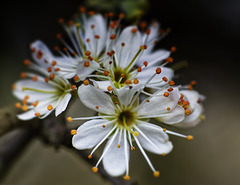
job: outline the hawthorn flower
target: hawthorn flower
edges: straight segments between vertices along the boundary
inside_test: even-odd
[[[37,72],[42,74],[43,76],[37,74],[31,73],[27,73],[23,72],[20,76],[22,79],[16,82],[13,86],[13,93],[16,97],[22,101],[22,103],[16,103],[16,107],[21,108],[25,112],[18,115],[18,118],[22,120],[28,120],[33,118],[38,117],[42,119],[46,117],[55,109],[55,116],[57,116],[63,112],[66,108],[71,98],[71,91],[77,87],[71,85],[66,79],[53,72],[57,72],[54,62],[50,63],[44,63],[50,65],[47,69],[40,65],[33,63],[28,60],[25,60],[24,63],[31,68],[36,70]]]
[[[139,104],[139,95],[144,87],[140,86],[136,86],[131,88],[127,87],[116,89],[113,85],[113,93],[109,94],[104,92],[97,88],[89,84],[89,80],[85,80],[83,85],[80,86],[78,90],[79,97],[86,106],[98,112],[98,116],[75,118],[67,117],[68,121],[70,122],[74,120],[89,120],[82,125],[76,130],[72,130],[73,137],[72,142],[74,147],[80,150],[93,148],[89,156],[91,159],[93,154],[104,141],[108,139],[107,143],[101,156],[96,165],[92,168],[93,172],[97,172],[99,163],[102,161],[105,169],[111,176],[118,176],[125,173],[124,179],[129,180],[129,167],[130,151],[135,149],[133,141],[135,141],[138,147],[152,170],[155,177],[159,177],[159,172],[155,169],[144,150],[157,154],[162,155],[168,154],[173,148],[172,144],[169,140],[167,133],[177,135],[191,140],[193,136],[186,136],[173,132],[167,130],[156,125],[149,123],[149,119],[152,118],[160,117],[162,122],[169,124],[174,124],[183,120],[185,110],[177,104],[181,96],[177,87],[164,87]]]
[[[81,58],[77,66],[77,75],[79,79],[83,81],[87,78],[91,78],[95,86],[106,91],[110,85],[109,78],[111,79],[116,88],[120,88],[130,84],[145,84],[147,77],[152,75],[157,67],[161,67],[162,73],[154,78],[148,83],[148,87],[155,87],[164,86],[173,76],[173,70],[164,66],[173,60],[169,56],[171,52],[166,50],[161,49],[153,51],[155,45],[164,35],[159,35],[159,25],[156,23],[151,24],[148,29],[142,32],[135,26],[129,26],[121,31],[119,25],[124,16],[123,14],[120,14],[118,20],[112,20],[112,15],[110,15],[110,20],[108,20],[99,14],[95,14],[91,11],[88,16],[84,13],[85,9],[81,8],[82,15],[67,24],[61,19],[60,21],[66,29],[73,46],[72,48],[60,37],[61,42],[65,44],[66,48],[78,58]]]

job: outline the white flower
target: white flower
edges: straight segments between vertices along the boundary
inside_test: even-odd
[[[77,129],[72,131],[73,137],[72,142],[74,147],[81,150],[93,148],[93,149],[89,156],[90,159],[96,150],[105,140],[109,139],[100,158],[97,163],[92,169],[96,173],[98,165],[103,160],[103,166],[108,173],[113,176],[118,176],[125,173],[124,179],[129,180],[129,169],[130,149],[134,151],[133,141],[135,141],[150,167],[156,177],[159,176],[159,172],[154,168],[144,149],[155,154],[164,155],[168,153],[172,150],[172,144],[169,140],[167,133],[176,135],[187,138],[191,140],[193,136],[186,136],[172,132],[158,126],[148,123],[149,119],[152,118],[161,117],[162,122],[170,124],[174,124],[183,120],[184,118],[184,109],[178,105],[178,102],[180,95],[178,88],[171,87],[171,91],[168,91],[168,87],[165,87],[155,93],[149,98],[138,104],[138,97],[142,88],[136,86],[131,88],[125,87],[118,90],[114,87],[113,88],[116,95],[106,93],[89,84],[88,80],[83,82],[85,83],[79,87],[78,92],[81,101],[88,107],[98,112],[98,116],[90,117],[74,118],[68,117],[68,121],[92,119],[86,122]]]
[[[42,119],[46,117],[55,109],[55,116],[57,116],[65,110],[71,98],[71,91],[75,89],[75,86],[71,86],[71,85],[66,79],[61,77],[54,73],[50,73],[40,66],[30,62],[29,60],[25,60],[25,64],[43,74],[45,77],[41,76],[37,74],[29,73],[21,73],[21,77],[25,79],[20,80],[13,85],[13,93],[18,99],[22,100],[22,104],[17,102],[16,106],[26,112],[18,115],[18,118],[22,120],[28,120],[33,118],[38,117]]]
[[[99,14],[95,15],[87,16],[83,13],[80,18],[75,20],[75,22],[70,22],[70,25],[63,24],[68,34],[74,49],[71,48],[62,38],[60,39],[72,53],[76,53],[80,58],[82,55],[82,60],[80,60],[77,68],[77,74],[81,81],[87,78],[95,78],[94,83],[97,87],[106,91],[110,83],[108,77],[113,81],[114,85],[118,88],[124,87],[127,84],[145,84],[147,77],[152,75],[155,71],[156,67],[161,67],[162,71],[161,75],[155,76],[149,84],[148,82],[148,87],[155,87],[164,86],[168,80],[171,80],[173,76],[173,70],[165,66],[168,62],[161,63],[170,56],[170,52],[169,51],[161,49],[153,51],[154,46],[157,40],[164,36],[159,34],[159,25],[156,23],[152,24],[144,33],[140,32],[136,26],[131,26],[127,27],[121,31],[118,26],[123,16],[121,15],[119,19],[115,21],[108,21]],[[97,72],[95,74],[91,75],[93,72]]]
[[[187,128],[188,127],[193,127],[197,125],[200,121],[204,119],[203,110],[204,112],[203,107],[201,103],[205,98],[204,96],[199,94],[197,91],[193,90],[180,90],[181,96],[181,97],[179,101],[179,105],[181,105],[185,110],[185,116],[184,120],[179,123],[175,124],[174,126]]]

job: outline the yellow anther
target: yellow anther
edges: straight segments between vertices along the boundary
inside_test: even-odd
[[[108,86],[107,89],[108,91],[112,91],[114,89],[110,86]]]
[[[191,114],[191,112],[188,108],[187,110],[186,108],[185,113],[187,115]]]
[[[54,108],[53,107],[52,105],[48,105],[47,109],[50,111]]]
[[[68,117],[67,120],[68,122],[72,122],[72,120],[73,122],[72,117]]]
[[[146,49],[144,47],[144,46],[141,45],[139,48],[142,50]]]
[[[120,144],[117,144],[117,147],[120,148]]]
[[[92,167],[92,171],[95,173],[99,172],[98,171],[98,168],[96,167]]]
[[[88,159],[92,159],[92,155],[88,155]]]
[[[135,147],[131,147],[132,152],[134,149],[135,151]]]
[[[163,128],[163,130],[165,133],[167,129],[165,128]]]
[[[128,181],[129,179],[130,181],[130,176],[127,175],[123,177],[123,179]]]
[[[136,131],[133,132],[134,136],[136,136],[136,137],[140,134]]]
[[[103,124],[102,127],[105,128],[107,126]]]
[[[76,135],[77,134],[77,130],[73,129],[71,131],[71,135]]]
[[[133,81],[134,84],[138,84],[139,82],[137,78],[136,77]]]
[[[28,106],[27,105],[23,105],[22,108],[23,111],[27,111],[28,110]]]
[[[167,110],[170,111],[170,107],[167,107]]]
[[[153,173],[154,177],[159,177],[160,173],[159,171],[156,171]]]
[[[187,140],[191,141],[192,139],[193,141],[193,136],[192,135],[188,135],[187,138]]]
[[[165,156],[167,154],[163,153],[162,152],[162,156]]]

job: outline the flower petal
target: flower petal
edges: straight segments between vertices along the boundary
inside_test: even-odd
[[[78,149],[89,149],[93,147],[101,141],[104,137],[111,129],[113,126],[113,124],[109,124],[104,127],[101,126],[108,121],[101,119],[94,119],[86,122],[77,129],[77,134],[73,136],[72,141],[73,146]]]
[[[79,64],[77,66],[77,74],[80,80],[85,80],[88,75],[95,71],[96,68],[99,68],[99,64],[96,61],[92,60],[94,61],[90,61],[86,59],[83,61],[79,62]],[[86,67],[85,66],[85,62],[89,62],[90,66]]]
[[[109,85],[110,87],[111,85],[110,81],[99,81],[91,80],[96,88],[98,88],[104,91],[108,91],[107,87],[108,89]]]
[[[169,93],[169,96],[167,97],[163,96],[164,92],[165,92],[168,90],[165,88],[159,92],[152,97],[153,98],[148,98],[149,102],[143,101],[138,108],[138,110],[137,110],[139,115],[145,117],[156,117],[160,116],[162,114],[170,112],[166,109],[170,107],[170,111],[175,108],[178,103],[179,97],[180,99],[180,94],[178,88],[173,88],[173,91]],[[158,116],[156,116],[157,114]]]
[[[106,152],[103,158],[103,164],[104,168],[107,172],[108,173],[113,176],[118,176],[122,174],[126,171],[126,155],[129,160],[129,144],[124,142],[123,133],[122,136],[120,143],[118,143],[119,133],[118,134],[114,139],[112,143],[109,147],[109,148]],[[111,137],[105,147],[106,149],[113,138]],[[128,152],[126,153],[125,152],[125,147],[127,147],[126,151]],[[120,148],[117,147],[118,144],[120,144]],[[123,145],[126,144],[127,146]]]
[[[169,139],[167,134],[164,131],[163,133],[163,129],[158,126],[146,122],[142,122],[138,124],[137,124],[136,128],[138,128],[137,131],[140,132],[137,138],[140,142],[143,148],[149,151],[150,152],[157,154],[161,154],[160,155],[164,153],[166,154],[170,152],[172,150],[173,146],[171,142],[167,140]]]
[[[111,115],[115,113],[115,106],[112,101],[111,97],[104,92],[91,85],[86,85],[88,86],[82,85],[81,85],[78,90],[78,94],[80,99],[85,105],[85,106],[89,107],[89,108],[104,114]],[[95,107],[98,106],[98,109]]]
[[[30,110],[28,111],[17,115],[17,117],[21,120],[29,120],[35,117],[36,117],[35,114],[36,113],[32,110]]]
[[[193,90],[181,90],[180,93],[182,93],[184,95],[184,99],[188,101],[189,101],[189,103],[190,109],[194,109],[194,108],[197,103],[199,98],[200,98],[200,95],[197,91]]]
[[[55,111],[55,115],[56,117],[64,111],[65,111],[70,100],[72,95],[69,93],[67,93],[60,101],[57,106]]]

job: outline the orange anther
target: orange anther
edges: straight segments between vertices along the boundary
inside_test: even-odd
[[[37,102],[33,102],[31,105],[35,107],[38,105],[39,101],[35,101]]]
[[[85,67],[89,67],[90,65],[89,61],[85,61],[84,64]]]
[[[150,102],[149,98],[148,100],[147,98],[146,102]]]
[[[124,13],[120,13],[119,16],[120,19],[123,19],[125,17]]]
[[[137,32],[137,28],[132,28],[131,32],[132,30],[132,33],[136,33]]]
[[[60,47],[56,46],[54,48],[55,51],[59,50],[59,48]]]
[[[187,138],[187,140],[191,141],[192,139],[193,141],[193,136],[192,135],[188,135]]]
[[[49,80],[46,76],[44,79],[47,84]]]
[[[107,89],[108,91],[112,91],[113,90],[112,86],[108,86]]]
[[[56,61],[52,61],[51,65],[54,66],[58,63]]]
[[[64,21],[63,17],[62,19],[61,17],[58,21],[58,23],[62,24]]]
[[[121,42],[121,46],[124,47],[125,45],[124,41],[122,44]]]
[[[117,147],[120,148],[120,144],[117,144]]]
[[[80,77],[76,76],[73,78],[75,82],[79,80],[79,78]]]
[[[170,111],[170,107],[167,107],[167,110]]]
[[[19,102],[15,104],[16,109],[17,108],[21,108],[21,102],[20,104]]]
[[[140,21],[140,27],[141,29],[145,29],[147,26],[147,22],[146,21],[142,21],[141,23]]]
[[[170,50],[172,51],[170,52],[176,52],[176,47],[174,46],[172,46]]]
[[[112,61],[109,61],[110,66],[112,63]]]
[[[79,6],[79,12],[84,13],[85,12],[85,8],[81,6],[80,8]]]
[[[99,106],[94,107],[97,109],[99,109]]]
[[[48,105],[47,108],[49,111],[53,110],[53,106],[52,105]]]
[[[165,82],[167,82],[169,80],[165,77],[164,77],[161,79]]]
[[[168,57],[166,60],[167,62],[172,63],[173,62],[173,58],[172,57]]]
[[[52,71],[52,67],[48,67],[47,71],[48,69],[48,72],[50,72]]]
[[[95,35],[94,38],[96,39],[100,39],[100,36],[99,35]]]
[[[95,28],[95,25],[92,25],[90,26],[92,30],[93,29]]]
[[[156,74],[160,74],[161,72],[161,68],[157,68],[156,70]]]
[[[127,80],[126,79],[125,84],[131,84],[132,83],[131,80]]]
[[[41,59],[43,55],[43,53],[40,49],[37,53],[36,57],[38,58],[36,59]]]
[[[125,74],[122,73],[121,76],[123,78],[125,78]]]
[[[71,135],[76,135],[77,134],[77,130],[73,129],[71,131]]]
[[[53,69],[56,71],[54,72],[60,71],[62,69],[58,68]]]
[[[108,76],[109,74],[109,72],[105,70],[104,73],[105,76]]]
[[[141,72],[142,70],[141,66],[140,68],[139,66],[137,69],[138,72]]]
[[[166,132],[168,130],[165,128],[163,128],[163,131]]]
[[[146,61],[144,61],[143,64],[146,68],[148,64],[148,62]]]
[[[38,111],[37,113],[36,111],[35,116],[40,117],[41,115]]]
[[[168,91],[167,93],[166,91],[163,95],[166,97],[170,96],[169,95]]]
[[[26,59],[24,61],[24,65],[29,66],[31,64],[30,60]]]
[[[27,111],[28,110],[28,106],[27,105],[23,105],[22,108],[23,111]]]
[[[113,33],[110,37],[111,40],[115,39],[116,37],[115,33],[114,35]]]
[[[193,81],[192,80],[190,84],[193,86],[194,86],[198,83],[194,80]]]
[[[62,35],[61,37],[61,34],[57,34],[56,37],[57,39],[61,39]]]
[[[132,152],[134,149],[135,151],[135,147],[131,147]]]
[[[92,159],[92,156],[90,155],[88,155],[88,159]]]
[[[73,90],[77,89],[76,85],[72,85],[71,89]]]
[[[167,83],[171,86],[174,86],[175,84],[175,82],[174,81],[170,81]]]
[[[162,156],[165,156],[166,154],[167,153],[162,153]]]
[[[129,179],[130,181],[130,176],[126,175],[123,177],[123,179],[128,181]]]
[[[96,13],[93,11],[89,11],[88,14],[90,15],[94,15]]]
[[[49,77],[50,80],[53,80],[55,78],[55,74],[50,74]]]
[[[92,170],[94,173],[98,172],[98,168],[97,167],[93,167]]]
[[[86,55],[88,56],[92,54],[91,53],[90,51],[86,51],[85,54]]]
[[[133,81],[134,84],[138,84],[139,82],[139,81],[136,77]]]
[[[107,126],[103,124],[102,127],[105,128]]]
[[[32,79],[33,81],[37,81],[38,79],[38,77],[37,76],[33,76]]]
[[[188,109],[186,109],[185,112],[186,115],[190,115],[191,113],[192,112]]]
[[[36,48],[31,48],[31,52],[34,53],[36,52]]]
[[[73,122],[72,117],[68,117],[67,120],[68,122],[72,122],[72,120]]]
[[[28,75],[24,72],[23,71],[20,75],[21,78],[26,78],[27,76]]]
[[[17,86],[16,84],[12,84],[12,90],[16,90]]]
[[[93,58],[90,56],[88,56],[88,60],[93,61]]]
[[[69,20],[68,23],[69,26],[71,26],[75,23],[71,20]]]
[[[159,177],[160,173],[159,171],[156,171],[153,173],[154,177]]]
[[[152,32],[151,31],[150,29],[147,29],[145,33],[148,35]]]
[[[167,89],[169,91],[167,92],[172,92],[173,90],[173,88],[171,87]]]
[[[88,80],[84,80],[83,83],[85,86],[89,85],[89,81]]]
[[[188,90],[193,90],[193,86],[192,85],[188,85],[187,89],[188,87]]]

